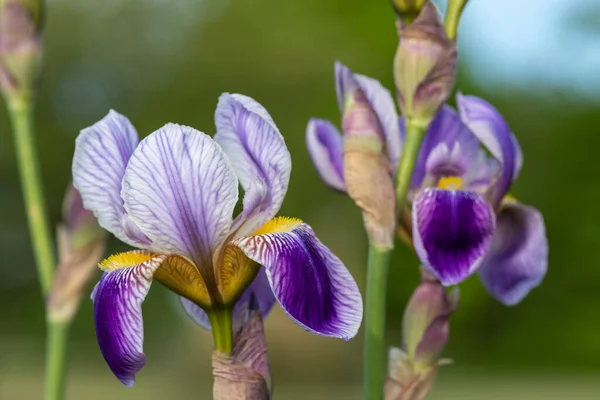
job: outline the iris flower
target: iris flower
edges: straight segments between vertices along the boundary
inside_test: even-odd
[[[458,113],[449,106],[443,106],[430,126],[422,144],[412,178],[409,200],[413,216],[401,224],[412,237],[415,249],[422,264],[444,285],[453,285],[463,281],[477,270],[484,285],[492,295],[509,306],[521,301],[529,291],[540,284],[547,270],[548,246],[543,218],[535,208],[519,203],[508,194],[511,184],[518,177],[523,161],[523,155],[515,137],[498,111],[484,100],[471,96],[457,95]],[[346,192],[343,163],[344,145],[339,131],[328,121],[312,119],[307,127],[307,145],[313,162],[324,181],[336,191]],[[385,136],[388,144],[389,159],[392,166],[396,165],[405,134],[404,121],[401,117],[398,131],[396,114],[390,95],[377,81],[357,74],[354,79],[360,82]],[[342,111],[344,97],[341,85],[348,73],[348,69],[336,66],[337,97]]]
[[[356,283],[342,262],[318,240],[310,226],[296,218],[276,217],[286,194],[291,170],[291,159],[283,138],[268,112],[253,99],[239,94],[222,94],[215,115],[217,131],[213,141],[208,135],[189,127],[169,123],[138,143],[138,134],[128,119],[114,111],[94,125],[82,131],[77,139],[73,167],[74,186],[81,192],[85,207],[93,212],[102,226],[124,242],[139,249],[114,255],[100,263],[103,275],[93,292],[96,332],[100,348],[107,363],[118,379],[126,385],[133,385],[136,373],[144,366],[142,304],[154,279],[181,296],[186,310],[199,322],[212,325],[216,348],[227,353],[232,345],[221,335],[228,330],[231,337],[231,313],[235,322],[239,320],[243,303],[253,296],[265,315],[276,300],[295,323],[315,334],[350,340],[357,333],[362,319],[362,302]],[[244,189],[243,209],[236,218],[232,217],[238,198],[238,184]]]

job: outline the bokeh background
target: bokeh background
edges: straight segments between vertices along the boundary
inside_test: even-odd
[[[370,75],[393,87],[391,64],[397,41],[392,10],[386,0],[103,0],[49,0],[47,16],[45,73],[38,102],[36,121],[40,161],[51,221],[58,222],[62,197],[69,178],[74,140],[80,129],[93,124],[112,107],[128,116],[143,136],[170,121],[190,125],[208,133],[214,132],[213,113],[219,93],[226,91],[248,94],[267,107],[286,139],[294,164],[289,192],[280,214],[297,216],[310,223],[323,241],[341,257],[364,289],[366,242],[359,213],[350,199],[327,190],[313,169],[304,145],[306,120],[313,115],[339,121],[333,82],[333,61],[341,60],[357,72]],[[600,165],[600,4],[594,0],[469,0],[460,29],[460,66],[458,86],[462,92],[485,97],[501,110],[520,141],[525,155],[525,167],[512,192],[522,201],[537,206],[545,216],[551,249],[549,272],[543,284],[518,306],[509,309],[489,297],[475,276],[461,285],[461,306],[452,320],[452,338],[445,354],[456,362],[444,368],[431,399],[600,399],[600,242],[598,209]],[[97,348],[90,301],[85,299],[73,327],[68,399],[210,399],[210,363],[211,337],[184,317],[174,297],[156,283],[144,305],[147,365],[133,390],[123,387],[111,374]],[[0,399],[41,399],[44,335],[44,318],[26,224],[8,120],[4,106],[0,109]],[[278,399],[360,399],[362,333],[350,343],[313,336],[301,330],[277,308],[265,322]],[[389,281],[388,342],[399,346],[401,311],[418,279],[417,260],[410,252],[399,248],[393,259]],[[109,252],[125,248],[112,237]]]

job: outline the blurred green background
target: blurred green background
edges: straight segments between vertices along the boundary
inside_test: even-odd
[[[51,0],[48,5],[45,71],[37,108],[37,133],[41,167],[52,223],[58,222],[63,193],[69,179],[74,140],[79,130],[99,120],[111,107],[128,116],[143,136],[171,121],[214,133],[213,113],[218,95],[224,91],[245,93],[261,102],[270,112],[287,141],[294,165],[290,187],[281,214],[299,217],[311,224],[322,240],[340,256],[364,289],[366,242],[359,213],[350,199],[327,190],[312,166],[304,145],[306,122],[313,115],[339,122],[333,83],[333,60],[341,60],[355,71],[375,77],[392,89],[391,62],[397,42],[392,11],[386,0],[130,0],[82,1]],[[537,206],[544,214],[551,246],[549,272],[543,284],[518,306],[509,309],[489,297],[475,276],[461,285],[461,306],[452,320],[451,340],[445,354],[456,362],[444,368],[431,399],[600,399],[600,237],[598,230],[600,119],[600,54],[598,25],[600,6],[596,1],[507,1],[471,0],[467,7],[459,41],[461,52],[459,90],[485,97],[502,111],[521,143],[526,158],[523,171],[512,192],[522,201]],[[90,300],[85,299],[73,327],[69,399],[116,399],[210,398],[210,336],[184,317],[174,296],[156,284],[144,304],[147,364],[133,389],[126,389],[112,376],[96,345]],[[0,399],[41,399],[44,335],[44,318],[27,230],[8,120],[2,105],[0,117]],[[278,399],[360,399],[362,333],[350,343],[313,336],[301,330],[277,308],[265,322]],[[401,312],[418,279],[416,258],[403,248],[393,258],[389,284],[389,345],[399,345]],[[125,248],[112,237],[109,252]],[[571,16],[561,24],[551,20],[559,14]]]

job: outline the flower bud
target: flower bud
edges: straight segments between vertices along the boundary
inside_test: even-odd
[[[0,88],[7,97],[27,97],[31,95],[40,75],[42,62],[42,47],[41,32],[43,17],[43,5],[41,0],[0,0]]]
[[[365,227],[371,243],[382,248],[392,248],[393,244],[396,223],[395,210],[395,195],[391,163],[385,149],[386,137],[379,118],[368,99],[366,94],[357,78],[344,66],[338,65],[336,71],[341,99],[343,116],[342,121],[344,136],[344,149],[343,156],[344,176],[347,192],[362,210]]]
[[[427,0],[391,0],[392,5],[402,22],[408,25],[411,22],[417,17]]]
[[[266,400],[270,399],[271,381],[271,376],[263,325],[260,311],[251,311],[249,318],[235,336],[232,353],[228,355],[217,351],[213,353],[212,361],[214,381],[213,396],[214,400],[240,400],[247,399]]]
[[[400,28],[400,39],[394,61],[394,74],[395,82],[398,92],[398,102],[405,117],[412,119],[426,126],[435,116],[440,106],[446,102],[455,84],[457,63],[457,52],[456,43],[448,38],[441,21],[437,9],[431,2],[427,2],[415,20],[409,26]]]
[[[102,258],[105,249],[106,239],[106,232],[101,229],[92,213],[84,208],[80,194],[71,184],[67,191],[63,207],[63,223],[57,227],[57,233],[59,256],[59,263],[47,303],[48,315],[50,319],[57,322],[70,320],[74,315],[79,305],[84,289],[95,271],[98,263]]]
[[[415,290],[406,308],[403,320],[403,333],[404,345],[408,359],[416,371],[426,369],[437,364],[439,357],[447,342],[449,334],[449,317],[456,308],[458,303],[458,289],[455,289],[448,294],[442,284],[431,277],[427,272],[423,271],[423,280]]]

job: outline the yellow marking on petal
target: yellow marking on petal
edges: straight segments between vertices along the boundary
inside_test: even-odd
[[[253,236],[275,233],[289,232],[294,229],[302,223],[302,220],[296,218],[279,216],[272,219],[266,223],[260,228],[254,232]]]
[[[99,263],[98,266],[102,271],[109,272],[118,269],[138,265],[143,263],[157,256],[158,255],[146,252],[137,250],[137,251],[124,252],[115,254],[110,256]]]
[[[502,202],[503,203],[509,204],[513,204],[517,203],[517,198],[514,196],[510,194],[506,194],[503,199]]]
[[[222,302],[226,305],[233,304],[250,284],[256,276],[260,267],[258,264],[249,258],[235,245],[227,245],[224,249],[220,264],[217,269],[217,283]]]
[[[463,186],[463,182],[461,178],[454,176],[450,176],[448,177],[442,177],[439,181],[437,185],[437,188],[447,190],[460,190]]]
[[[169,255],[155,273],[154,278],[169,289],[179,295],[184,297],[201,306],[210,307],[211,303],[211,297],[203,278],[195,264],[190,260],[185,257],[177,255]]]

